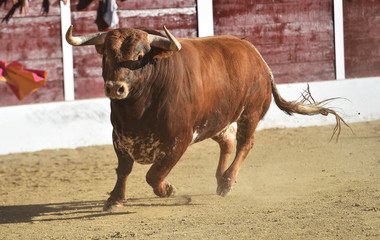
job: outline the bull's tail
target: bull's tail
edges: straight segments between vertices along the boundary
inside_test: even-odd
[[[341,132],[341,122],[352,130],[351,128],[336,111],[323,106],[333,100],[338,98],[332,98],[324,100],[320,102],[316,102],[311,95],[309,86],[308,84],[307,88],[301,96],[301,99],[297,101],[287,101],[281,97],[278,91],[272,75],[271,73],[271,82],[272,92],[276,105],[283,111],[290,115],[294,113],[305,115],[315,115],[320,114],[326,116],[330,114],[334,115],[336,119],[336,124],[332,135],[330,140],[332,140],[336,133],[336,141],[337,141]]]

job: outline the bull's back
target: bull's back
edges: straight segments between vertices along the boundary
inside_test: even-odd
[[[194,118],[194,129],[203,129],[203,138],[201,133],[199,139],[211,137],[232,122],[236,121],[246,106],[249,102],[256,101],[267,101],[268,93],[270,98],[270,90],[269,69],[257,51],[252,44],[245,40],[230,36],[221,36],[217,37],[212,37],[182,40],[182,55],[184,56],[185,66],[190,66],[190,80],[193,84],[192,99],[192,115]],[[256,93],[264,89],[265,97],[261,99],[254,98]]]
[[[226,98],[230,94],[235,94],[238,90],[240,96],[250,88],[258,83],[260,77],[268,78],[270,70],[265,62],[255,48],[250,42],[231,36],[218,36],[214,37],[210,37],[185,40],[182,41],[184,55],[190,55],[191,64],[184,64],[194,69],[192,78],[200,82],[205,86],[210,86],[204,89],[205,93],[214,93],[209,96],[222,92]],[[270,80],[268,82],[263,85],[270,86]]]

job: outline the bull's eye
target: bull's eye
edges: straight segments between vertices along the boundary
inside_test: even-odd
[[[141,61],[143,57],[144,56],[140,55],[138,57],[138,61]]]

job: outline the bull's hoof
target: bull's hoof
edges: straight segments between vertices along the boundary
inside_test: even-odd
[[[218,186],[217,189],[217,194],[221,196],[221,197],[225,197],[230,194],[230,192],[233,190],[229,187],[230,188],[225,188]]]
[[[174,186],[166,182],[162,184],[164,185],[163,186],[161,185],[153,189],[154,192],[157,196],[162,197],[169,197],[175,194],[177,190],[176,189]]]
[[[103,208],[103,211],[112,212],[116,212],[120,211],[123,207],[123,204],[118,202],[107,200],[108,201],[104,204]]]
[[[231,180],[232,179],[228,178],[224,180],[223,183],[220,184],[218,183],[217,191],[216,191],[218,195],[219,195],[223,197],[227,196],[232,190]]]
[[[175,186],[174,185],[170,185],[172,190],[171,191],[170,197],[171,196],[175,196],[177,192],[177,190]]]

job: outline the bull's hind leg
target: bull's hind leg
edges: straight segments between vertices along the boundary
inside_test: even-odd
[[[235,156],[234,160],[230,166],[223,174],[221,178],[220,185],[218,181],[218,194],[223,197],[227,195],[231,192],[234,185],[236,181],[238,172],[240,167],[254,144],[254,133],[258,123],[260,119],[260,114],[255,113],[249,114],[245,111],[240,117],[237,123],[238,127],[236,136],[237,140],[236,156]]]
[[[236,137],[236,130],[232,124],[227,127],[221,132],[219,134],[212,138],[214,140],[219,144],[220,148],[220,156],[218,166],[216,171],[217,187],[217,194],[220,196],[223,190],[224,182],[225,182],[223,176],[224,172],[227,170],[228,166],[229,159],[232,152],[233,151],[234,141]]]

